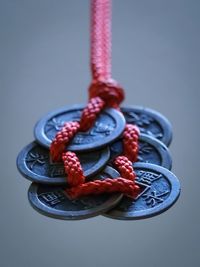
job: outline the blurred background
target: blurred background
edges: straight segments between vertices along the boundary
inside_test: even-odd
[[[199,52],[200,42],[199,30],[200,22],[200,0],[141,0],[113,1],[113,77],[123,85],[126,91],[126,100],[123,105],[140,105],[152,108],[164,114],[172,123],[174,136],[170,148],[173,159],[173,171],[181,181],[182,193],[177,203],[169,210],[159,216],[139,221],[120,221],[108,219],[102,216],[80,221],[62,221],[42,216],[30,207],[27,197],[27,191],[30,183],[18,173],[15,162],[18,152],[27,144],[33,140],[33,128],[37,120],[46,113],[61,106],[87,102],[87,89],[91,79],[89,65],[89,1],[56,0],[0,0],[0,72],[1,162],[0,208],[1,212],[0,227],[0,267],[46,266],[50,267],[75,266],[100,267],[104,266],[123,267],[136,266],[161,267],[177,267],[200,266],[199,240],[200,236],[199,191],[199,101],[200,97],[199,82],[200,56]]]

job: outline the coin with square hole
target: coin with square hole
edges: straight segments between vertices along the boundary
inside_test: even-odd
[[[145,163],[135,163],[133,166],[136,173],[136,182],[140,188],[140,191],[138,195],[134,200],[127,197],[123,197],[122,201],[114,208],[106,213],[105,216],[115,219],[127,220],[131,220],[142,219],[158,215],[170,208],[174,204],[178,198],[180,194],[180,184],[178,179],[173,173],[166,169],[162,167],[156,165]]]
[[[142,162],[154,164],[162,166],[170,170],[172,166],[172,159],[169,151],[167,147],[161,142],[157,139],[156,139],[144,134],[140,134],[139,141],[139,149],[138,158],[137,162]],[[122,140],[119,140],[114,142],[114,143],[110,145],[111,157],[110,163],[117,156],[121,155],[123,152],[123,145]]]
[[[91,129],[86,132],[78,132],[68,146],[67,149],[73,151],[90,151],[98,149],[104,147],[110,143],[116,140],[122,133],[125,127],[125,121],[124,117],[120,112],[115,109],[107,108],[98,116],[96,121],[94,125]],[[80,121],[81,114],[85,106],[81,105],[75,105],[77,106],[68,107],[60,109],[50,113],[40,120],[36,125],[34,131],[35,137],[38,142],[45,147],[49,147],[57,132],[61,130],[65,122],[74,121]]]
[[[73,220],[78,220],[87,218],[95,216],[100,214],[116,206],[122,198],[123,195],[120,193],[116,193],[110,194],[106,193],[99,195],[95,195],[85,196],[75,200],[70,200],[67,195],[65,191],[66,187],[62,186],[42,185],[43,184],[32,183],[29,189],[28,193],[28,197],[31,204],[36,210],[44,215],[60,219]],[[111,167],[106,167],[101,173],[90,179],[90,180],[110,178],[114,178],[119,177],[119,173]]]
[[[35,142],[32,142],[23,149],[19,154],[17,160],[17,166],[21,174],[26,178],[32,181],[40,183],[51,184],[67,184],[67,176],[64,170],[64,166],[62,162],[56,163],[53,162],[52,163],[48,148],[43,147]],[[76,153],[81,163],[81,165],[84,171],[86,178],[90,177],[100,171],[105,166],[108,161],[110,156],[110,152],[108,147],[98,150],[85,153]]]
[[[167,118],[160,113],[152,109],[138,106],[131,106],[129,107],[122,107],[121,111],[122,111],[127,123],[137,125],[140,129],[141,133],[146,134],[159,140],[168,146],[170,145],[172,138],[172,128],[171,124]]]

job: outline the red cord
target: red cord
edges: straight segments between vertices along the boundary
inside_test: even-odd
[[[91,0],[91,70],[93,79],[91,84],[89,88],[89,97],[90,99],[97,96],[101,97],[109,107],[118,108],[120,104],[124,99],[124,91],[122,87],[118,83],[112,79],[111,74],[111,9],[111,0]]]
[[[120,177],[115,179],[107,178],[104,180],[97,180],[81,184],[79,186],[71,188],[66,190],[67,195],[72,199],[79,198],[79,197],[93,194],[95,195],[105,193],[121,192],[122,193],[129,197],[134,198],[139,194],[140,190],[139,186],[135,185],[134,182]]]
[[[50,149],[50,153],[53,161],[60,161],[62,156],[62,154],[65,150],[66,147],[78,131],[80,127],[80,126],[79,122],[69,122],[65,123],[62,129],[56,135],[54,139],[51,144]]]
[[[139,188],[135,183],[135,173],[131,164],[137,160],[138,150],[138,145],[139,129],[135,126],[127,124],[123,134],[123,156],[119,156],[114,160],[114,164],[120,173],[121,177],[114,179],[107,178],[103,180],[97,180],[89,182],[85,182],[85,177],[80,163],[75,153],[69,152],[65,152],[66,147],[78,131],[87,131],[92,127],[95,122],[97,117],[104,107],[113,107],[119,109],[119,105],[124,99],[124,90],[117,82],[112,79],[111,74],[111,0],[91,0],[91,60],[92,82],[89,88],[89,102],[85,109],[83,110],[80,122],[67,122],[61,130],[57,133],[55,138],[52,142],[50,149],[50,153],[52,157],[53,161],[63,160],[65,171],[68,176],[68,183],[71,188],[66,190],[66,192],[70,198],[76,198],[90,194],[97,194],[115,192],[120,192],[130,197],[136,197],[139,192]]]
[[[135,180],[136,176],[132,166],[132,162],[130,160],[129,161],[127,157],[123,156],[119,156],[114,160],[114,164],[117,169],[123,178],[128,179],[126,180],[130,180],[134,182],[135,182]]]
[[[85,109],[83,110],[80,122],[80,131],[86,131],[90,129],[93,125],[96,120],[97,117],[102,110],[105,106],[105,102],[99,97],[95,97],[91,99]]]
[[[62,159],[64,164],[65,172],[68,176],[68,184],[72,187],[77,186],[85,182],[85,177],[79,160],[75,153],[71,152],[64,152],[62,155]]]
[[[92,76],[94,80],[109,79],[111,78],[111,1],[105,0],[91,0],[91,43],[90,41],[91,47],[91,66]]]
[[[139,138],[140,131],[138,127],[135,125],[130,124],[126,124],[126,126],[123,135],[123,155],[127,157],[131,162],[136,162],[137,160],[139,148],[138,142]]]

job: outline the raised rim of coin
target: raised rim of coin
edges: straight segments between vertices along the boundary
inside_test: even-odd
[[[110,209],[117,205],[124,195],[120,193],[116,193],[110,194],[110,195],[106,201],[102,204],[94,208],[81,210],[82,211],[73,211],[59,210],[46,205],[45,206],[43,202],[41,202],[37,193],[39,187],[51,187],[55,189],[60,188],[61,191],[64,187],[63,186],[41,185],[43,184],[32,183],[28,191],[28,198],[31,205],[36,210],[44,215],[55,218],[59,219],[70,220],[78,220],[96,216],[102,214],[102,212],[105,212]],[[102,173],[108,174],[110,177],[114,178],[119,177],[119,173],[114,169],[110,167],[107,166],[103,171]],[[96,195],[92,196],[87,196],[89,197],[95,199]],[[67,194],[64,194],[66,198],[67,198]],[[77,200],[81,202],[81,199]]]
[[[97,141],[93,142],[89,144],[75,145],[72,144],[67,147],[69,151],[90,151],[98,149],[104,147],[110,143],[116,140],[122,133],[125,127],[126,122],[124,117],[120,112],[115,109],[111,108],[107,108],[103,110],[102,114],[105,113],[111,117],[115,121],[117,126],[111,135],[105,137]],[[52,142],[46,135],[44,129],[47,121],[53,117],[57,116],[66,112],[75,110],[79,109],[84,109],[87,105],[83,105],[78,105],[66,106],[64,107],[56,110],[49,113],[38,121],[35,126],[34,131],[34,135],[37,141],[37,142],[46,147],[50,147],[51,142]]]
[[[172,158],[169,150],[166,145],[157,139],[149,136],[145,134],[141,134],[139,138],[139,142],[140,140],[145,142],[145,141],[153,146],[158,152],[161,158],[161,165],[158,166],[161,166],[168,169],[169,170],[171,170],[172,166]],[[153,164],[155,163],[151,163],[149,164]],[[156,163],[155,165],[157,165]]]
[[[19,171],[23,176],[31,181],[47,184],[57,184],[55,185],[62,184],[66,184],[66,177],[51,177],[40,175],[31,170],[27,165],[26,161],[27,155],[33,148],[40,145],[35,142],[32,142],[22,149],[17,158],[17,167]],[[109,159],[110,155],[110,151],[108,147],[102,148],[104,149],[93,151],[95,152],[87,152],[92,155],[94,153],[101,153],[101,156],[99,160],[91,168],[84,171],[84,174],[86,178],[90,177],[94,175],[101,170],[105,166]],[[84,153],[77,153],[77,156],[82,156],[80,155]],[[43,147],[41,148],[47,150],[47,148]]]
[[[162,138],[158,140],[162,142],[167,146],[169,146],[172,140],[172,135],[173,137],[172,130],[172,126],[169,120],[163,115],[159,112],[150,108],[145,107],[141,106],[133,106],[129,105],[127,106],[122,106],[121,108],[122,114],[124,111],[125,113],[127,109],[133,109],[133,111],[140,112],[144,112],[148,114],[154,118],[155,118],[158,123],[162,128],[164,133],[163,138]],[[167,130],[167,131],[165,130],[166,128]]]
[[[165,168],[161,167],[157,165],[145,163],[136,163],[133,165],[135,170],[139,169],[144,170],[152,170],[161,174],[166,177],[170,185],[171,189],[170,194],[167,199],[166,199],[161,203],[154,207],[146,209],[148,210],[125,211],[121,211],[117,209],[117,207],[111,210],[104,214],[104,216],[114,219],[125,220],[132,220],[143,219],[155,216],[160,214],[169,209],[176,202],[179,197],[180,193],[180,183],[177,177],[171,172]],[[134,202],[138,199],[142,197],[141,193],[136,200],[132,202],[134,207]]]
[[[140,141],[145,142],[148,144],[152,145],[159,155],[159,156],[161,160],[161,165],[158,165],[171,170],[172,166],[172,158],[169,150],[164,143],[163,143],[157,139],[152,137],[145,134],[140,134],[139,139],[139,144],[140,142]],[[114,158],[112,155],[112,145],[113,145],[118,142],[122,142],[122,140],[119,140],[110,145],[111,153],[111,160],[115,159]],[[137,161],[137,163],[141,162],[142,163],[148,163],[157,165],[156,163],[152,162],[147,162]],[[120,153],[118,154],[116,153],[115,157],[119,155],[120,155]]]

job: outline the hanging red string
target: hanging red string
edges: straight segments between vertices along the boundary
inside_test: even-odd
[[[91,128],[100,112],[107,106],[119,109],[120,104],[124,98],[124,92],[121,86],[111,78],[111,0],[91,0],[91,63],[92,81],[89,90],[89,102],[85,109],[83,110],[80,122],[69,122],[65,124],[61,131],[56,134],[56,136],[51,145],[50,152],[53,160],[56,161],[62,159],[64,164],[66,174],[68,175],[68,183],[70,188],[65,190],[70,198],[75,198],[90,194],[100,194],[106,192],[121,192],[130,197],[136,197],[139,192],[139,188],[135,183],[135,173],[131,164],[137,160],[138,150],[138,146],[139,130],[136,126],[127,124],[123,134],[123,154],[114,160],[114,164],[120,173],[121,177],[114,179],[109,178],[102,180],[97,180],[90,182],[85,182],[85,178],[79,160],[74,152],[65,152],[66,147],[78,131],[86,131]]]
[[[94,80],[100,80],[104,79],[107,80],[111,79],[111,9],[111,1],[106,1],[98,0],[96,1],[91,1],[91,37],[90,35],[91,40],[90,45],[91,43],[91,68],[92,76]]]
[[[111,11],[112,9],[111,4],[111,0],[91,0],[91,57],[91,70],[93,79],[89,89],[89,98],[92,98],[98,96],[102,98],[105,102],[107,106],[111,107],[118,108],[120,104],[124,99],[124,91],[120,85],[116,81],[112,79],[111,72],[111,20]]]

